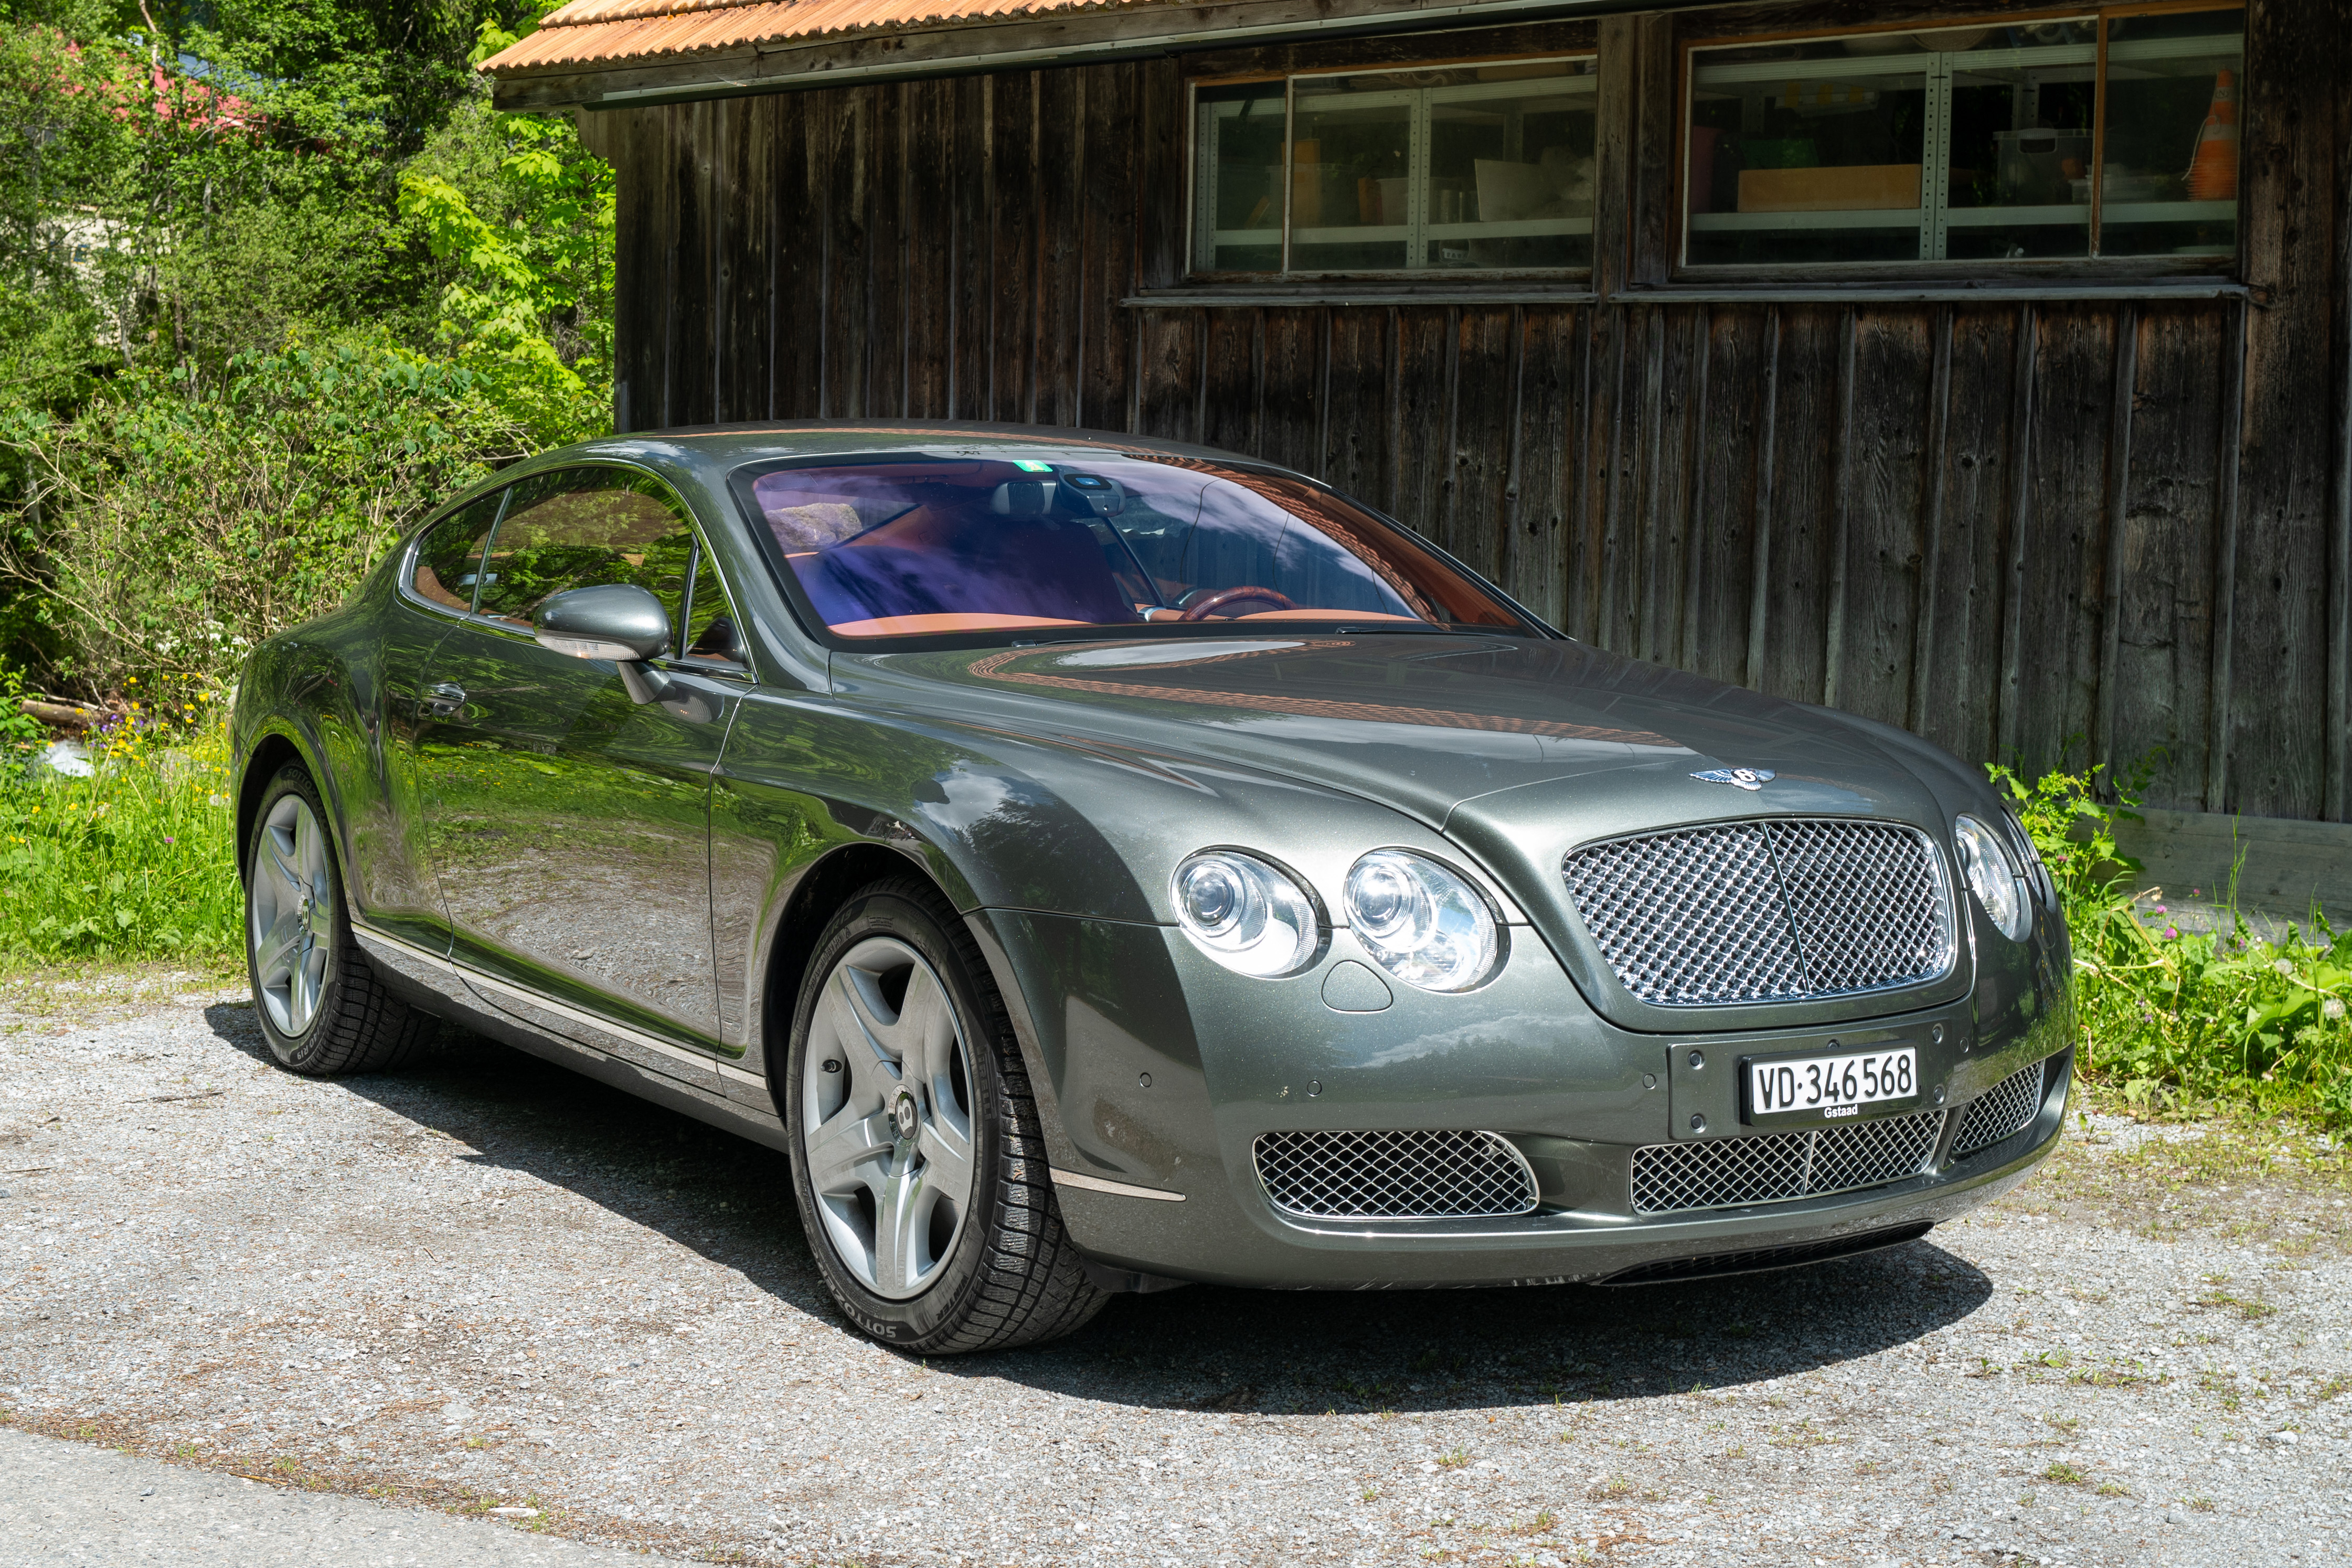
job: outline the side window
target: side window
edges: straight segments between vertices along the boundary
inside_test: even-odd
[[[528,628],[534,611],[549,595],[574,588],[610,583],[635,583],[654,592],[670,612],[674,631],[679,622],[698,541],[682,507],[665,485],[648,476],[615,468],[575,468],[537,476],[518,484],[488,551],[477,612],[502,622]]]
[[[462,614],[472,610],[483,551],[506,491],[499,490],[484,497],[434,524],[416,552],[410,586],[421,599]]]
[[[698,557],[692,580],[687,630],[682,643],[684,659],[711,664],[738,665],[745,662],[740,635],[733,609],[707,552]]]

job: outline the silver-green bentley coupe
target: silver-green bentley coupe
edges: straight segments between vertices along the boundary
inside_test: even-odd
[[[681,430],[551,452],[457,497],[394,550],[340,609],[257,650],[236,702],[236,809],[257,1010],[278,1061],[309,1074],[387,1070],[446,1018],[789,1155],[793,1202],[842,1311],[877,1339],[929,1354],[1018,1345],[1073,1331],[1115,1293],[1198,1281],[1295,1289],[1659,1281],[1809,1262],[1906,1241],[2017,1182],[2057,1138],[2073,1062],[2069,947],[2053,883],[2004,801],[1968,767],[1900,729],[1601,652],[1563,636],[1413,533],[1306,476],[1231,455],[1100,433],[915,423]]]

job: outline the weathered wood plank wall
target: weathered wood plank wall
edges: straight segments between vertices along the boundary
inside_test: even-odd
[[[1612,152],[1626,221],[1604,225],[1595,299],[1334,305],[1121,304],[1181,281],[1182,72],[1172,59],[827,89],[614,111],[597,135],[621,172],[620,418],[625,428],[747,420],[952,418],[1119,429],[1250,452],[1317,473],[1437,538],[1574,636],[1910,727],[1969,758],[2151,764],[2154,804],[2273,817],[2345,819],[2352,547],[2339,498],[2346,482],[2343,48],[2281,21],[2309,5],[2270,3],[2250,24],[2245,273],[2250,298],[1854,300],[1638,292],[1664,277],[1664,168],[1654,104]],[[1610,93],[1672,93],[1666,21],[1627,17],[1601,25],[1634,53]]]

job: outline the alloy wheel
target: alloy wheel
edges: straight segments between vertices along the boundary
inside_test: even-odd
[[[807,1035],[801,1085],[805,1166],[824,1230],[838,1258],[865,1287],[887,1299],[905,1300],[923,1292],[951,1256],[970,1207],[973,1185],[972,1076],[963,1026],[936,971],[912,946],[893,937],[877,936],[859,942],[827,974]]]
[[[258,998],[278,1033],[290,1040],[302,1036],[317,1013],[332,956],[333,900],[328,847],[319,820],[301,795],[288,792],[272,804],[257,836],[256,852],[249,872],[248,937]]]

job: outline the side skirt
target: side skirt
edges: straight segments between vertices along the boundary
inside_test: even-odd
[[[791,1153],[783,1124],[772,1112],[741,1104],[571,1040],[533,1028],[514,1015],[487,1009],[468,993],[468,982],[516,994],[518,998],[617,1035],[622,1035],[668,1054],[685,1055],[682,1050],[500,979],[494,979],[413,944],[354,922],[352,932],[388,981],[422,1009],[452,1019],[507,1045],[782,1153]],[[765,1085],[758,1076],[730,1067],[730,1074]]]

